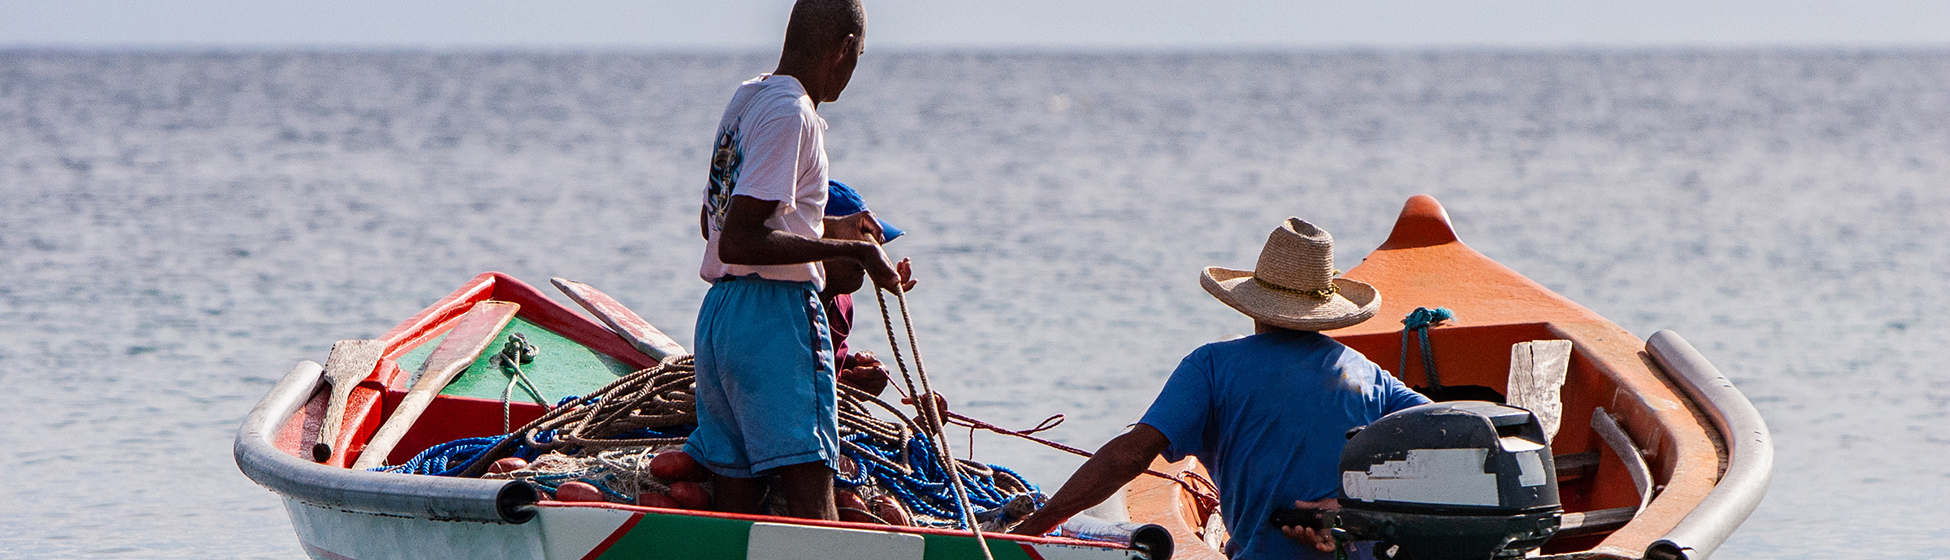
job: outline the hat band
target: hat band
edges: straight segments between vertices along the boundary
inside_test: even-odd
[[[1328,299],[1339,292],[1338,285],[1330,282],[1326,288],[1311,290],[1305,290],[1281,286],[1261,279],[1254,275],[1251,280],[1260,286],[1278,291],[1303,295],[1322,300]]]

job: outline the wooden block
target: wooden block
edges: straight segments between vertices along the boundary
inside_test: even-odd
[[[1512,348],[1511,363],[1507,385],[1507,403],[1530,411],[1537,416],[1544,429],[1547,441],[1553,439],[1560,429],[1562,412],[1561,389],[1565,382],[1573,344],[1570,340],[1541,340],[1517,343]]]
[[[331,391],[324,418],[320,426],[317,439],[311,451],[315,462],[322,462],[329,460],[343,424],[348,400],[354,387],[371,376],[386,348],[384,340],[344,340],[335,343],[324,367],[324,377],[331,387]]]
[[[449,382],[468,367],[490,346],[497,336],[516,315],[520,306],[516,303],[489,300],[477,303],[448,333],[445,339],[428,356],[413,387],[403,398],[393,413],[371,437],[353,468],[366,469],[384,465],[387,457],[432,401]]]
[[[621,337],[644,354],[660,361],[670,356],[688,353],[682,346],[610,296],[586,284],[558,277],[552,279],[552,283],[577,303],[596,317]]]

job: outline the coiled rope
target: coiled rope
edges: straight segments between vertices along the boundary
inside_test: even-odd
[[[670,357],[658,365],[625,376],[586,395],[566,398],[543,416],[506,435],[460,439],[428,449],[406,463],[379,470],[422,475],[479,477],[494,461],[511,456],[533,461],[521,478],[551,491],[564,482],[581,479],[618,501],[632,501],[636,493],[662,490],[660,483],[638,473],[656,451],[680,447],[695,427],[694,362],[688,355]],[[952,478],[937,446],[939,438],[929,435],[897,407],[856,388],[840,384],[838,406],[842,453],[860,466],[855,477],[835,477],[842,486],[870,486],[894,496],[924,524],[953,526],[961,516],[940,504],[960,501],[959,496],[972,496],[972,503],[991,511],[1006,505],[1018,495],[1038,492],[1013,470],[959,460]],[[577,464],[551,452],[583,456]],[[895,419],[886,421],[874,413],[888,412]],[[955,488],[973,489],[957,495]]]
[[[480,454],[457,476],[480,477],[494,461],[511,456],[519,448],[542,452],[573,446],[590,449],[681,444],[686,438],[667,433],[645,433],[661,429],[688,433],[684,426],[695,427],[694,388],[694,360],[688,354],[668,356],[657,365],[622,377],[588,394],[567,399],[520,429],[500,438],[489,450]]]

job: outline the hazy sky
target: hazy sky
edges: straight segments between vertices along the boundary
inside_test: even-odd
[[[1950,0],[1224,0],[868,0],[870,48],[1052,48],[1511,47],[1620,46],[1950,47]],[[791,0],[0,0],[0,45],[94,47],[247,47],[621,49],[773,49],[780,38]]]

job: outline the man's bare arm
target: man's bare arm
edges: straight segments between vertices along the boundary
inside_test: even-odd
[[[1168,446],[1168,439],[1155,428],[1141,423],[1133,426],[1130,430],[1107,443],[1071,476],[1044,507],[1028,516],[1011,533],[1041,536],[1071,517],[1106,500],[1126,484],[1141,474]]]
[[[718,249],[719,259],[725,263],[752,266],[801,264],[836,258],[848,258],[859,262],[879,287],[890,288],[900,281],[893,265],[878,244],[866,241],[811,238],[770,228],[763,223],[771,217],[777,208],[778,202],[738,195],[731,198],[720,234]]]

